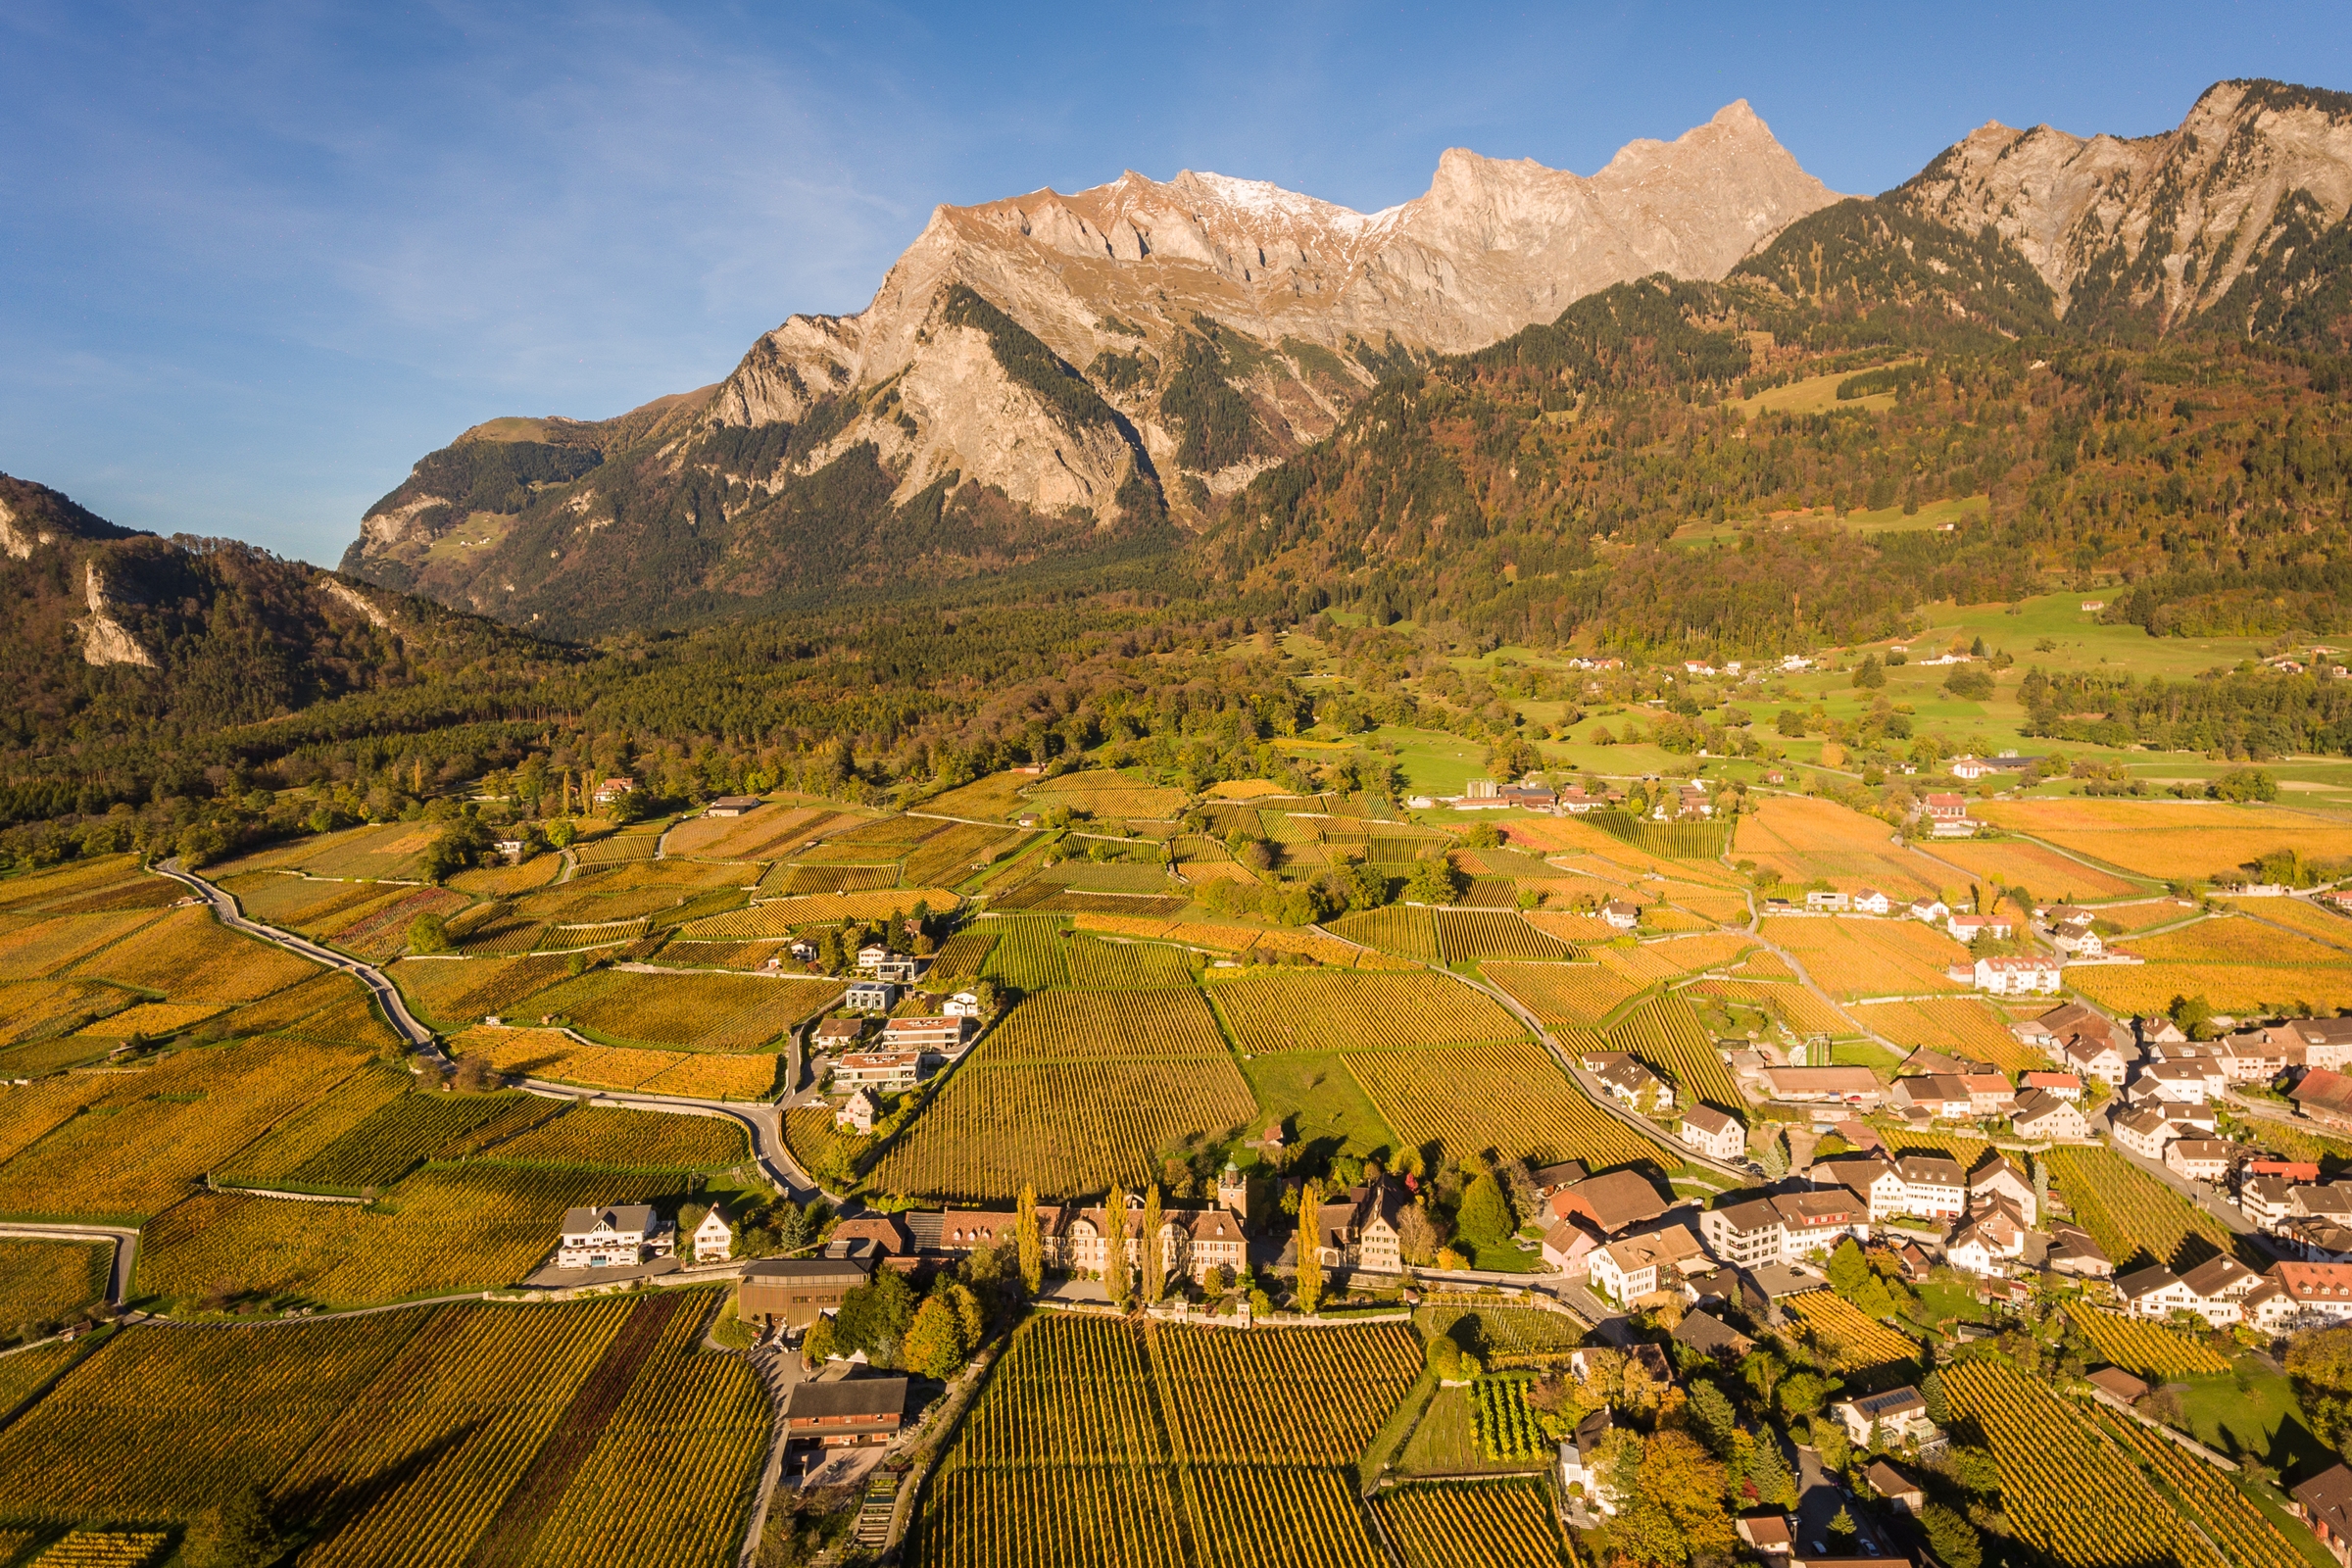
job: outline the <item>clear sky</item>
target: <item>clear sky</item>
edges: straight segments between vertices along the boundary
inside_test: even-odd
[[[324,564],[337,559],[363,512],[427,451],[498,414],[602,416],[722,377],[757,336],[792,313],[857,311],[934,205],[1193,169],[1262,178],[1369,211],[1419,195],[1448,145],[1591,172],[1633,136],[1671,137],[1744,96],[1807,169],[1844,192],[1886,189],[1985,120],[2137,135],[2171,128],[2212,80],[2251,74],[2352,90],[2352,7],[2343,4],[1722,5],[753,5],[167,4],[13,0],[0,7],[0,469],[54,485],[120,522],[160,531],[233,535]]]

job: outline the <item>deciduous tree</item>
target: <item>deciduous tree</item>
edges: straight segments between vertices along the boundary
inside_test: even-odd
[[[1304,1186],[1299,1202],[1299,1224],[1297,1241],[1297,1298],[1301,1311],[1311,1315],[1319,1309],[1324,1282],[1320,1244],[1320,1223],[1321,1192],[1319,1182],[1309,1179]]]
[[[1036,1208],[1035,1191],[1032,1182],[1024,1181],[1020,1189],[1015,1226],[1019,1272],[1025,1292],[1033,1298],[1041,1291],[1043,1262],[1042,1242]]]
[[[1154,1182],[1149,1186],[1143,1210],[1140,1246],[1142,1271],[1141,1293],[1146,1305],[1158,1305],[1164,1293],[1166,1274],[1162,1234],[1163,1216],[1159,1186]]]

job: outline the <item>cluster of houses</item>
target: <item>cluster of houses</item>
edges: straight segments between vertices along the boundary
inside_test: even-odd
[[[630,1267],[676,1255],[678,1230],[674,1221],[663,1220],[650,1204],[622,1204],[603,1207],[575,1206],[567,1208],[561,1225],[552,1266],[562,1269]],[[732,1231],[717,1208],[710,1209],[690,1238],[695,1263],[726,1262],[732,1254]]]
[[[907,1092],[937,1069],[957,1060],[969,1050],[976,1032],[976,1000],[969,1013],[956,1005],[961,997],[949,999],[951,1010],[937,1015],[891,1018],[884,1022],[877,1041],[866,1042],[867,1019],[842,1015],[819,1020],[811,1029],[812,1059],[830,1063],[830,1090],[844,1097],[833,1118],[838,1129],[859,1134],[870,1133],[881,1114],[881,1098]]]
[[[2217,1255],[2179,1274],[2162,1266],[2140,1269],[2114,1282],[2129,1314],[2165,1320],[2177,1312],[2190,1314],[2215,1329],[2245,1325],[2269,1332],[2352,1321],[2352,1262],[2277,1261],[2260,1274],[2233,1256]]]

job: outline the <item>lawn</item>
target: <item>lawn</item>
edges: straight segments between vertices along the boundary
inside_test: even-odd
[[[1527,1463],[1490,1461],[1481,1454],[1475,1438],[1473,1390],[1460,1387],[1442,1387],[1438,1389],[1396,1464],[1398,1471],[1414,1474],[1500,1473],[1538,1468]]]
[[[1386,725],[1372,733],[1373,740],[1394,745],[1396,763],[1403,772],[1411,792],[1438,795],[1459,795],[1470,778],[1487,776],[1484,746],[1445,732]]]
[[[1358,1158],[1396,1149],[1399,1142],[1338,1054],[1264,1054],[1241,1061],[1242,1069],[1260,1109],[1258,1133],[1269,1123],[1282,1122],[1293,1144],[1325,1145]]]
[[[2283,1474],[2308,1475],[2334,1463],[2337,1457],[2307,1427],[2288,1379],[2249,1355],[2238,1355],[2230,1373],[2184,1378],[2169,1385],[2180,1396],[2191,1435],[2208,1446],[2237,1458],[2251,1457]]]

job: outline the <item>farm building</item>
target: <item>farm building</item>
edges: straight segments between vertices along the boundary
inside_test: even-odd
[[[715,817],[740,817],[763,804],[760,798],[755,796],[725,796],[714,800],[705,808],[704,815]]]
[[[1622,1170],[1578,1182],[1553,1194],[1548,1206],[1554,1220],[1580,1216],[1605,1237],[1612,1237],[1664,1215],[1673,1200],[1660,1193],[1654,1184],[1638,1170]]]
[[[812,1029],[811,1044],[818,1050],[834,1050],[854,1045],[860,1040],[865,1028],[865,1019],[851,1017],[829,1017],[819,1021]]]
[[[2012,1126],[2019,1136],[2036,1139],[2082,1139],[2088,1135],[2088,1126],[2080,1108],[2072,1102],[2044,1091],[2033,1090],[2018,1097],[2011,1114]]]
[[[1792,1103],[1834,1102],[1866,1106],[1877,1106],[1885,1098],[1885,1089],[1872,1069],[1860,1066],[1793,1066],[1764,1068],[1761,1076],[1772,1098]]]
[[[788,1444],[813,1444],[825,1446],[872,1446],[887,1444],[900,1430],[904,1420],[907,1381],[904,1377],[821,1378],[794,1385],[786,1410],[785,1423]]]
[[[2296,1513],[2339,1563],[2352,1563],[2352,1470],[2340,1463],[2295,1486],[2290,1493]]]
[[[1639,906],[1621,900],[1611,900],[1604,905],[1601,910],[1602,917],[1606,923],[1617,930],[1628,931],[1635,929],[1641,919]]]
[[[2352,1078],[2333,1070],[2321,1068],[2309,1070],[2289,1093],[2289,1097],[2305,1116],[2328,1125],[2352,1128]]]
[[[760,1259],[747,1264],[739,1291],[739,1314],[746,1322],[759,1321],[796,1331],[838,1309],[848,1292],[866,1282],[875,1266],[871,1261],[852,1258]]]

